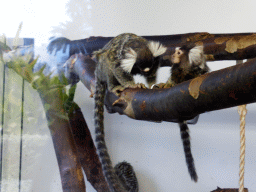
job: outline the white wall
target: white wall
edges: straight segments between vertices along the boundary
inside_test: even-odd
[[[192,150],[199,179],[198,183],[191,182],[186,166],[179,133],[178,125],[166,122],[156,123],[132,120],[127,117],[116,114],[106,114],[106,137],[108,148],[114,164],[125,159],[133,165],[138,177],[141,192],[168,192],[172,191],[179,192],[207,192],[213,190],[218,186],[222,188],[238,188],[239,156],[239,116],[236,108],[201,114],[199,121],[196,125],[190,126],[192,142]],[[193,1],[186,0],[178,1],[151,0],[145,1],[96,0],[89,3],[87,15],[88,19],[88,30],[78,36],[71,35],[75,32],[69,31],[69,38],[84,38],[89,35],[112,36],[125,32],[131,32],[141,35],[155,35],[174,34],[194,32],[227,33],[256,32],[255,20],[256,16],[254,1],[241,1],[237,0]],[[65,22],[69,20],[65,13],[65,1],[14,1],[10,0],[4,2],[6,9],[1,10],[0,14],[1,18],[0,33],[4,33],[9,37],[13,37],[20,21],[23,21],[22,37],[35,37],[37,46],[45,43],[47,38],[52,36],[51,27],[57,26],[59,22]],[[22,187],[22,191],[53,192],[61,191],[59,174],[56,159],[43,114],[41,106],[39,110],[41,115],[40,122],[32,121],[26,130],[25,134],[32,135],[34,139],[28,139],[23,153],[27,154],[23,161],[24,170],[22,178],[25,183]],[[256,160],[255,104],[250,104],[248,108],[248,114],[246,118],[246,154],[245,177],[245,187],[249,188],[249,192],[256,192]],[[89,92],[79,82],[79,90],[76,95],[75,100],[82,108],[89,127],[93,134],[93,99],[89,98]],[[235,61],[210,62],[209,67],[213,70],[235,64]],[[94,191],[87,182],[89,192]],[[42,104],[37,100],[36,106]],[[31,89],[31,94],[36,95]]]

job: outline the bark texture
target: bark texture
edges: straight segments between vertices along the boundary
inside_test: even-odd
[[[241,65],[237,65],[227,68],[209,73],[179,84],[171,88],[161,89],[126,89],[119,98],[110,92],[107,93],[105,102],[108,112],[112,113],[117,112],[138,120],[143,120],[160,122],[162,121],[177,122],[181,120],[187,120],[193,118],[202,113],[231,107],[256,102],[256,92],[254,91],[256,87],[256,61],[255,59]],[[73,66],[73,72],[79,75],[80,79],[87,88],[93,92],[94,84],[94,71],[96,63],[89,56],[85,56],[81,54],[78,54],[73,56],[67,61],[71,63],[75,59],[75,63]]]

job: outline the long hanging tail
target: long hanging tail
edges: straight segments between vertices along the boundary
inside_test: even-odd
[[[179,123],[181,137],[183,144],[184,151],[185,155],[186,162],[188,169],[190,175],[192,180],[196,182],[197,182],[198,178],[195,167],[194,162],[194,160],[191,151],[190,142],[189,129],[186,122],[181,122],[183,123]]]
[[[128,163],[124,161],[122,162],[117,164],[114,168],[117,175],[120,180],[120,181],[123,185],[127,191],[132,192],[138,192],[139,190],[138,186],[138,182],[134,171],[132,166]]]
[[[113,168],[107,149],[104,132],[104,101],[106,88],[105,85],[101,84],[100,82],[96,81],[95,100],[95,104],[94,121],[95,125],[96,141],[97,153],[98,151],[99,158],[101,162],[104,175],[108,184],[110,188],[111,192],[137,192],[136,189],[137,188],[138,190],[138,186],[135,188],[133,186],[129,186],[129,183],[126,183],[123,187],[119,179],[120,178],[127,178],[124,180],[126,181],[133,177],[133,175],[135,176],[133,180],[135,181],[136,179],[136,182],[132,182],[137,184],[137,180],[135,174],[131,165],[129,163],[127,166],[126,162],[119,163],[115,170],[117,170],[121,171],[119,170],[132,170],[131,172],[123,171],[124,175],[122,176],[118,175],[118,178],[115,171]]]

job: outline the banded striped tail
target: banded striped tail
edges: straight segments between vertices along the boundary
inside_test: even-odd
[[[183,144],[184,151],[185,155],[186,162],[188,169],[188,171],[190,175],[192,180],[196,182],[197,182],[198,178],[195,167],[194,162],[193,155],[192,157],[190,142],[189,129],[187,125],[187,123],[183,122],[181,123],[179,123],[181,137]]]
[[[97,151],[101,162],[104,175],[107,182],[112,192],[125,192],[125,191],[119,183],[116,175],[113,168],[107,149],[104,132],[104,102],[106,86],[98,81],[96,81],[95,100],[94,122],[95,124],[96,144]]]
[[[138,192],[138,182],[132,167],[129,163],[124,162],[118,163],[114,170],[112,164],[108,151],[105,140],[104,127],[104,102],[105,96],[106,86],[97,81],[96,80],[95,103],[94,120],[95,126],[96,142],[96,146],[100,161],[102,165],[103,173],[108,184],[111,192]]]

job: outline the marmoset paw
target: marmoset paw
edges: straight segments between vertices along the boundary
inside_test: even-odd
[[[146,89],[148,88],[144,85],[146,84],[140,83],[138,83],[134,85],[129,85],[124,88],[139,88]]]
[[[120,96],[121,92],[122,92],[127,88],[120,85],[117,86],[115,86],[111,91],[118,96]]]
[[[156,84],[151,87],[151,89],[156,89],[169,88],[174,86],[174,84],[172,83],[158,83],[160,84]]]
[[[158,83],[160,84],[155,84],[151,86],[151,89],[157,89],[164,88],[165,84],[166,83]]]

